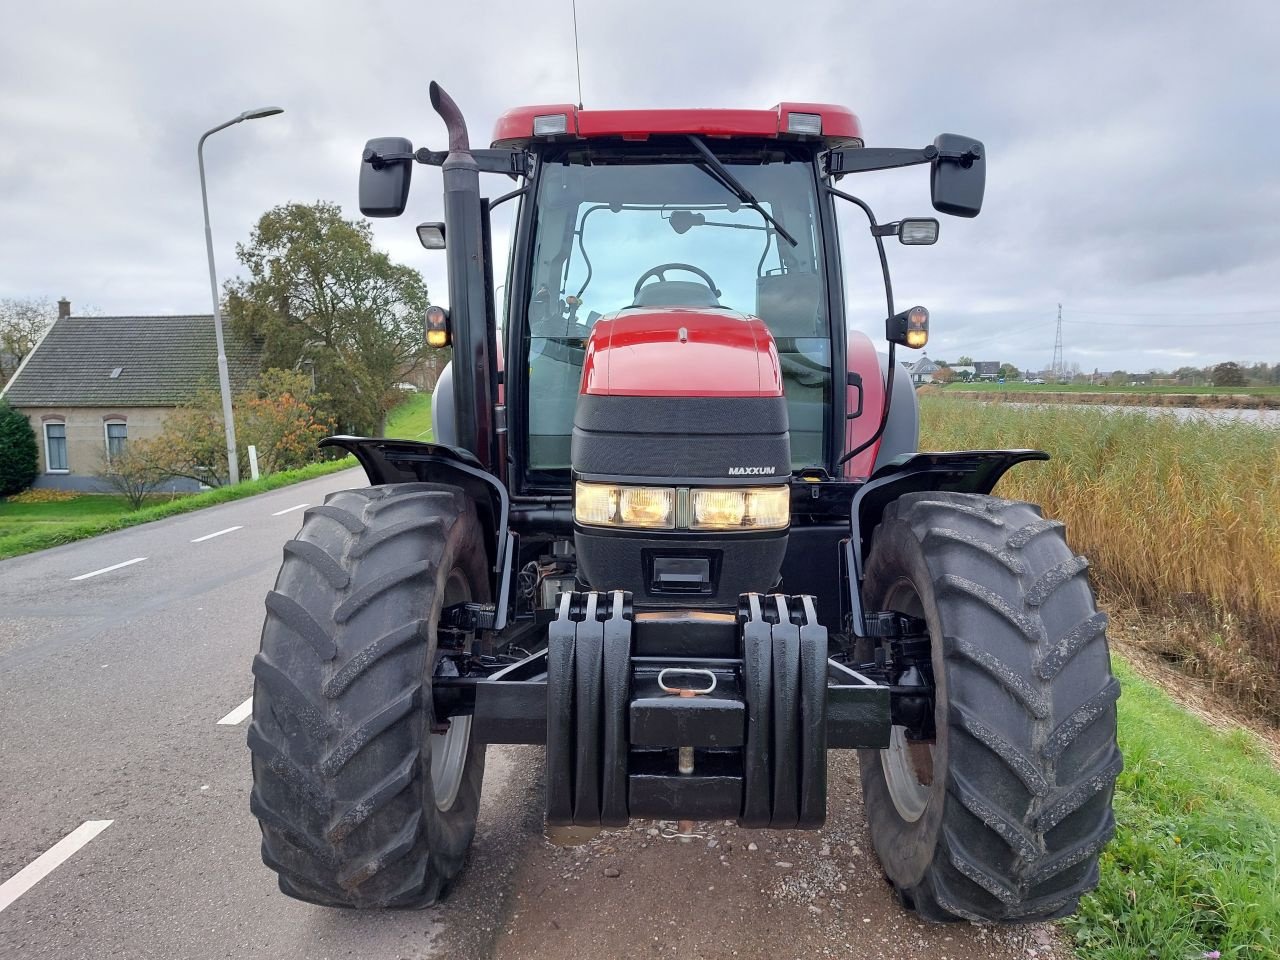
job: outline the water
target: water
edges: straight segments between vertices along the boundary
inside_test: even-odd
[[[1201,420],[1208,422],[1246,422],[1268,427],[1280,428],[1280,410],[1270,409],[1195,408],[1191,407],[1120,405],[1073,403],[1048,403],[1040,404],[1020,402],[1009,402],[1010,407],[1091,410],[1118,413],[1144,413],[1151,416],[1170,415],[1185,421]]]

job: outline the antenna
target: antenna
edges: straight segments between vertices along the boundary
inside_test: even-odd
[[[576,0],[571,0],[573,16],[574,43],[575,55],[575,65],[577,73],[578,101],[578,110],[583,109],[582,87],[578,35],[578,29],[576,11]]]
[[[1062,306],[1059,302],[1058,307],[1056,333],[1053,360],[1051,366],[1052,374],[1055,380],[1061,380],[1064,374],[1062,324]]]

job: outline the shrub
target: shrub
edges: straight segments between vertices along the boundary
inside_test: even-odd
[[[260,470],[264,475],[300,467],[319,459],[318,441],[331,432],[332,422],[323,410],[328,398],[312,392],[310,377],[294,371],[266,370],[233,400],[241,477],[248,477],[247,446],[256,446]],[[220,397],[216,391],[205,390],[167,417],[163,433],[155,445],[162,465],[170,476],[190,478],[216,488],[226,484],[229,475]]]
[[[158,443],[139,440],[128,442],[123,450],[110,456],[103,456],[95,475],[113,491],[124,496],[133,510],[139,510],[149,495],[170,477],[164,465]]]
[[[22,492],[33,483],[38,474],[38,451],[35,434],[27,417],[15,410],[4,400],[0,398],[0,497]]]

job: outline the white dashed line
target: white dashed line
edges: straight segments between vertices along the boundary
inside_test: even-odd
[[[106,573],[141,562],[147,559],[146,557],[138,557],[71,578],[71,581],[80,581]]]
[[[251,697],[245,701],[216,722],[220,725],[237,725],[243,722],[252,712],[253,698]]]
[[[280,516],[309,506],[311,504],[303,503],[272,513],[271,516]]]
[[[0,911],[4,910],[114,822],[110,820],[91,820],[85,822],[12,877],[0,885]]]
[[[243,528],[243,525],[238,525],[196,538],[190,541],[192,543],[199,543]]]

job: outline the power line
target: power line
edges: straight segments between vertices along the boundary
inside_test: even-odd
[[[1063,322],[1062,311],[1062,306],[1060,302],[1058,306],[1055,343],[1054,347],[1053,358],[1050,368],[1055,378],[1060,377],[1063,371],[1063,337],[1062,326]]]
[[[1209,317],[1264,315],[1280,315],[1280,308],[1271,307],[1234,311],[1175,312],[1171,311],[1147,312],[1103,311],[1073,310],[1073,314],[1089,316],[1118,317]]]
[[[1150,322],[1129,323],[1106,321],[1096,321],[1067,319],[1064,323],[1109,327],[1134,328],[1157,328],[1180,329],[1190,331],[1202,330],[1220,327],[1219,323],[1190,323],[1186,324]],[[1231,327],[1251,327],[1262,326],[1273,327],[1280,331],[1280,320],[1257,320],[1233,322]],[[1240,314],[1224,314],[1220,316],[1232,316]]]

